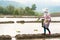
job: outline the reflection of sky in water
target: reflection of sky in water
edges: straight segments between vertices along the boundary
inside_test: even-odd
[[[12,36],[15,36],[17,34],[34,34],[32,33],[36,34],[39,33],[43,33],[43,28],[41,27],[41,23],[28,23],[20,24],[22,23],[17,24],[19,23],[15,23],[13,24],[0,24],[0,36],[2,34],[6,34],[4,35],[8,34]],[[59,28],[60,23],[51,23],[49,29],[50,27],[51,32],[54,33],[60,33],[60,26]],[[8,21],[13,20],[15,21],[20,20],[18,21],[23,20],[27,21],[28,19],[28,21],[31,20],[38,20],[34,18],[27,19],[29,18],[26,19],[25,17],[24,19],[18,18],[3,18],[1,19],[0,17],[0,21],[5,21],[10,20]],[[59,18],[52,18],[52,20],[60,20]],[[33,31],[36,30],[38,31]],[[48,32],[47,31],[47,33],[48,33]]]

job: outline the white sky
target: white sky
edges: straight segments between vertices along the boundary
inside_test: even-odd
[[[24,4],[29,3],[45,3],[56,4],[60,4],[60,0],[3,0],[6,1],[14,1],[19,2]]]
[[[32,7],[31,6],[32,4],[36,4],[38,10],[40,10],[41,7],[41,9],[44,8],[48,8],[54,6],[60,6],[60,0],[0,0],[1,1],[13,1],[18,2],[26,6]]]

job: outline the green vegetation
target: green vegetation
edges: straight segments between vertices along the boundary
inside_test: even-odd
[[[22,7],[18,8],[11,5],[5,6],[7,7],[0,6],[0,15],[18,15],[23,16],[21,15],[26,16],[37,16],[41,14],[37,12],[36,11],[36,6],[37,5],[33,4],[30,9],[30,7],[20,8]]]

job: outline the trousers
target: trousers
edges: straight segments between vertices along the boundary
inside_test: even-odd
[[[48,26],[47,28],[45,24],[44,26],[44,34],[46,34],[46,30],[48,30],[49,34],[51,33]],[[50,24],[46,25],[49,26],[49,25]]]

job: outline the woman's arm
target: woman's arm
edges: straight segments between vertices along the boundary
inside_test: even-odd
[[[42,18],[45,18],[43,17],[44,16],[40,17],[36,20],[38,21]]]
[[[40,17],[36,20],[39,21]]]

